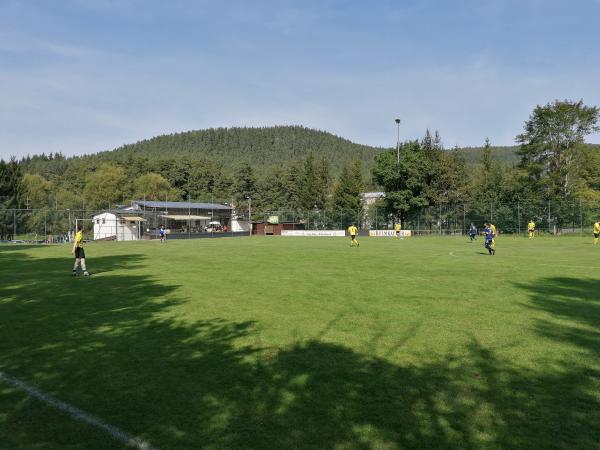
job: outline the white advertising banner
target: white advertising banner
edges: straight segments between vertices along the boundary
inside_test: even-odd
[[[323,237],[341,237],[345,236],[345,230],[282,230],[281,233],[282,236],[301,236],[308,237],[306,236],[312,237],[316,236]]]
[[[369,232],[369,236],[372,237],[396,237],[396,231],[394,230],[370,230]],[[398,233],[400,237],[410,237],[413,235],[412,234],[411,230],[402,230]]]

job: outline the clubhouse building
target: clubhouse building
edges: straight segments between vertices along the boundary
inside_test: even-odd
[[[249,231],[248,223],[235,218],[232,205],[217,203],[179,202],[159,201],[146,201],[134,200],[130,205],[111,210],[100,212],[92,217],[94,228],[94,240],[127,240],[150,239],[156,236],[162,224],[172,237],[179,235],[191,236],[206,233],[236,232]]]

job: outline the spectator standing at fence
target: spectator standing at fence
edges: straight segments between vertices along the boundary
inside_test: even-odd
[[[532,218],[528,224],[528,226],[529,238],[532,239],[535,237],[535,223]]]
[[[469,232],[469,236],[471,241],[475,240],[476,238],[477,233],[477,229],[475,225],[472,222],[470,225]]]
[[[593,244],[596,245],[597,245],[600,233],[600,220],[598,220],[594,223],[593,230],[594,235]]]
[[[73,276],[77,276],[78,272],[78,267],[81,267],[84,276],[88,276],[90,275],[86,268],[85,254],[83,246],[84,242],[83,230],[83,226],[79,225],[75,236],[71,253],[75,256],[75,261],[74,266],[72,272]]]
[[[348,231],[351,238],[351,242],[350,246],[357,246],[358,248],[359,244],[357,240],[356,241],[357,230],[358,232],[357,228],[354,223],[348,228]]]

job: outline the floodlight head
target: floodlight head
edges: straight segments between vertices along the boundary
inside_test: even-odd
[[[401,120],[398,118],[396,118],[395,121],[395,123],[400,124]]]

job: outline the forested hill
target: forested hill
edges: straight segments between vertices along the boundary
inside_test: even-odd
[[[125,145],[112,151],[102,152],[89,158],[118,162],[133,158],[144,157],[152,160],[169,159],[208,159],[223,166],[227,170],[242,162],[247,162],[258,169],[287,163],[304,159],[311,151],[321,157],[325,157],[335,171],[355,160],[361,160],[365,166],[371,166],[374,158],[383,149],[353,143],[330,133],[310,129],[299,126],[279,126],[260,128],[219,128],[185,132],[159,136],[132,144]]]
[[[241,162],[247,162],[258,169],[270,167],[304,159],[310,151],[326,158],[336,173],[349,163],[358,159],[366,170],[372,166],[374,158],[383,148],[357,144],[327,132],[315,130],[299,126],[277,126],[261,128],[221,128],[190,131],[159,136],[122,146],[114,150],[99,153],[89,157],[103,161],[122,162],[132,158],[145,157],[153,160],[170,159],[208,159],[223,166],[225,170],[233,168]],[[517,162],[516,146],[491,146],[492,157],[499,162],[510,165]],[[468,165],[479,164],[482,147],[465,147],[459,149]]]
[[[355,143],[327,132],[310,129],[300,126],[277,126],[260,128],[221,128],[191,131],[158,136],[120,147],[114,150],[65,159],[62,155],[38,155],[26,158],[22,161],[24,172],[37,173],[47,176],[51,174],[64,172],[66,165],[72,163],[78,167],[93,168],[104,162],[117,163],[124,166],[149,167],[144,160],[156,165],[166,161],[209,161],[211,165],[217,166],[230,175],[242,163],[248,163],[260,174],[271,172],[273,168],[286,166],[293,162],[303,161],[309,153],[328,161],[332,176],[339,174],[343,168],[356,160],[361,160],[364,173],[367,178],[374,163],[374,157],[386,149]],[[502,164],[511,165],[518,162],[517,147],[497,147],[491,146],[492,158]],[[483,147],[467,147],[457,149],[464,157],[467,165],[477,165],[480,161]]]
[[[518,162],[519,158],[518,154],[516,153],[517,147],[515,146],[491,147],[492,159],[504,164],[511,165]],[[463,156],[467,165],[474,165],[480,163],[483,147],[465,147],[458,150]]]
[[[520,156],[517,154],[518,146],[503,146],[495,147],[491,146],[491,152],[493,160],[497,161],[505,165],[512,165],[518,163]],[[467,165],[475,165],[480,163],[482,154],[483,147],[464,147],[457,150],[463,156]],[[588,147],[600,150],[600,144],[584,144]]]
[[[224,171],[230,173],[241,163],[248,163],[259,172],[268,172],[271,168],[303,160],[310,152],[327,160],[333,174],[339,173],[341,169],[356,160],[361,160],[366,175],[373,165],[375,156],[386,149],[355,143],[327,132],[307,128],[300,126],[276,126],[260,128],[219,128],[189,131],[158,136],[122,146],[116,149],[73,158],[88,167],[94,167],[103,162],[113,162],[127,165],[133,160],[146,160],[156,162],[167,160],[176,161],[186,160],[207,161],[222,167]],[[516,147],[491,147],[493,160],[509,165],[517,162]],[[46,156],[37,155],[23,160],[26,171],[41,173],[47,172],[49,162]],[[482,147],[465,147],[458,150],[464,157],[468,165],[474,165],[480,162]],[[64,157],[60,156],[56,164],[63,165]]]

